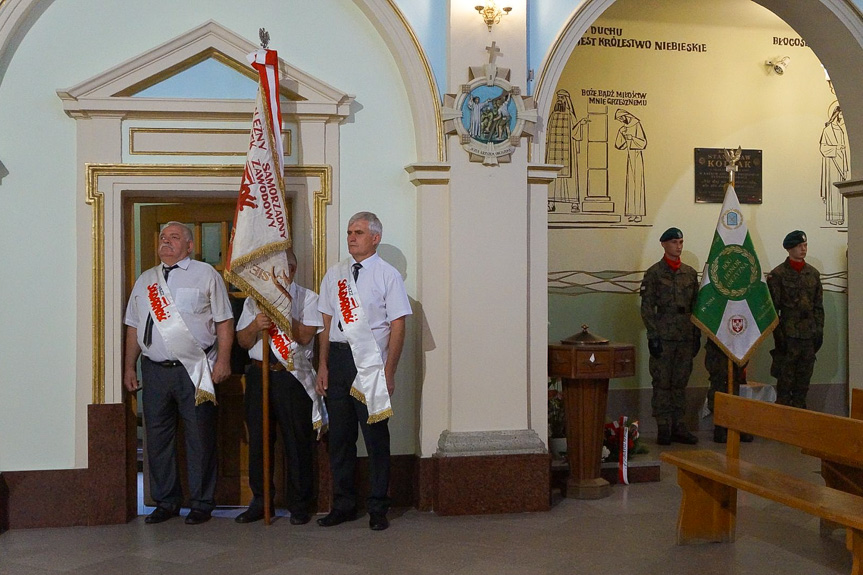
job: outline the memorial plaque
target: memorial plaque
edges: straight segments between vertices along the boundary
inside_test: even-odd
[[[722,203],[724,199],[724,186],[729,180],[729,174],[726,170],[726,161],[722,148],[694,148],[694,177],[695,199],[696,203]],[[741,204],[762,204],[762,150],[744,149],[737,165],[738,169],[735,175],[735,191]]]

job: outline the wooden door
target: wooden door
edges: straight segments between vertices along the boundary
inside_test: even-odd
[[[128,215],[139,214],[133,240],[129,242],[127,294],[131,293],[132,286],[140,272],[158,264],[158,236],[167,222],[174,221],[184,223],[192,229],[194,237],[194,251],[192,257],[210,264],[220,273],[224,271],[236,204],[236,198],[186,198],[175,203],[152,203],[136,199]],[[232,372],[231,378],[215,386],[218,405],[218,479],[215,500],[219,506],[243,506],[251,500],[251,492],[248,486],[248,439],[244,421],[243,393],[245,384],[244,372],[249,360],[247,352],[234,343],[231,360]],[[276,505],[284,502],[283,487],[284,465],[280,444],[275,451]],[[239,319],[245,295],[228,285],[235,321]],[[177,448],[180,455],[181,480],[187,496],[184,443],[180,434]],[[146,505],[154,505],[149,493],[146,443],[144,449],[144,501]],[[136,244],[140,254],[140,264],[135,266]]]

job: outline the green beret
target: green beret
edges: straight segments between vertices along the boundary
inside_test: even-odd
[[[660,242],[664,242],[675,239],[683,239],[683,234],[681,230],[675,227],[671,227],[664,232],[660,238]]]
[[[783,246],[786,250],[791,249],[798,245],[802,243],[807,242],[807,238],[805,233],[800,230],[796,230],[787,234],[783,241]]]

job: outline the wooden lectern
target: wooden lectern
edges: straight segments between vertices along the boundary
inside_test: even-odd
[[[601,477],[601,458],[607,402],[608,384],[610,378],[631,376],[635,375],[635,350],[633,344],[582,342],[576,337],[566,340],[558,345],[549,345],[548,371],[550,377],[561,377],[563,382],[564,408],[566,420],[567,451],[570,473],[567,483],[566,497],[582,499],[598,499],[610,495],[610,483]],[[574,340],[579,343],[565,343]],[[585,335],[587,326],[583,326]]]

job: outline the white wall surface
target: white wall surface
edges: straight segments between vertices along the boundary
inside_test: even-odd
[[[76,381],[75,350],[76,298],[91,298],[89,293],[76,293],[75,234],[90,235],[90,229],[74,230],[75,208],[85,200],[76,194],[75,121],[65,115],[55,91],[72,86],[212,19],[256,43],[259,26],[268,28],[272,47],[290,64],[356,97],[355,112],[341,129],[341,230],[335,232],[344,256],[344,229],[351,214],[360,210],[376,211],[384,223],[384,241],[393,257],[401,257],[409,294],[415,294],[414,190],[402,168],[416,159],[413,132],[405,90],[391,54],[366,17],[353,3],[339,0],[313,2],[264,0],[253,4],[206,0],[169,1],[154,0],[143,3],[120,3],[109,0],[55,1],[49,5],[7,57],[9,64],[0,81],[0,161],[8,172],[0,183],[5,208],[0,212],[0,240],[5,246],[2,267],[14,271],[15,280],[4,282],[0,291],[6,303],[0,333],[0,470],[69,468],[82,461],[75,451],[76,424],[73,407]],[[413,453],[415,440],[413,394],[416,348],[412,337],[404,352],[398,377],[404,392],[397,397],[393,425],[393,453]]]

